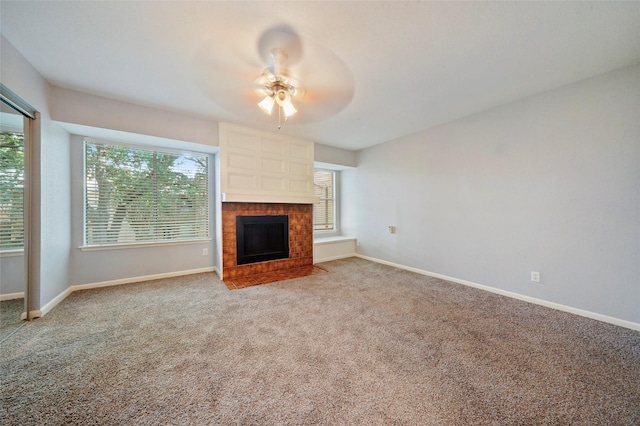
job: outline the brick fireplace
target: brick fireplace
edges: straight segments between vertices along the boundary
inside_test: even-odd
[[[222,202],[222,249],[223,253],[222,266],[222,279],[230,279],[278,271],[288,270],[313,265],[313,204],[266,203]],[[289,258],[241,265],[237,265],[236,240],[236,216],[251,216],[252,215],[287,215],[289,219]]]

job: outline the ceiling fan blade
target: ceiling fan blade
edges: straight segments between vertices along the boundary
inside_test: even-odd
[[[260,99],[259,93],[255,91],[263,87],[255,81],[264,66],[257,54],[249,47],[250,42],[246,42],[247,47],[242,47],[243,38],[239,36],[239,46],[232,47],[229,43],[222,47],[213,40],[203,43],[192,59],[194,74],[194,81],[205,95],[218,106],[227,111],[238,115],[253,109],[251,103],[255,106]]]
[[[299,78],[303,95],[299,101],[299,111],[304,112],[304,118],[300,118],[301,122],[310,122],[328,118],[337,114],[349,105],[355,95],[355,81],[353,75],[346,65],[339,57],[320,45],[308,42],[304,57],[300,62],[292,67],[292,72]]]

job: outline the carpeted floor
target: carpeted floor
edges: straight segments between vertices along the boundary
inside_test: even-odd
[[[444,425],[565,424],[640,425],[640,333],[455,284],[354,258],[321,264],[326,273],[232,291],[211,273],[72,293],[45,317],[27,324],[0,345],[1,390],[0,425],[81,425],[336,424],[440,424]]]
[[[0,302],[0,342],[9,336],[25,323],[21,320],[21,316],[24,311],[24,299],[20,298],[21,299],[13,299]]]

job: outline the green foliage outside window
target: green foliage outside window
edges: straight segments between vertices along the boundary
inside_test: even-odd
[[[209,237],[208,174],[208,156],[204,154],[166,152],[86,141],[85,155],[86,169],[85,243],[89,245],[182,240],[205,238]]]
[[[23,134],[16,132],[0,132],[0,251],[22,249],[24,245],[24,230],[23,215],[24,203],[23,199],[24,163],[24,147]]]

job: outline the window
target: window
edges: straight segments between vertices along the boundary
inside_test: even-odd
[[[145,242],[163,242],[185,240],[204,239],[209,238],[208,155],[192,153],[180,153],[85,141],[85,245],[121,244]]]
[[[24,203],[23,199],[24,159],[24,143],[22,131],[4,131],[0,131],[0,251],[19,250],[24,248]]]
[[[335,213],[335,172],[328,170],[315,169],[314,174],[314,195],[320,198],[320,202],[314,205],[314,231],[331,230],[335,230],[336,226]]]

